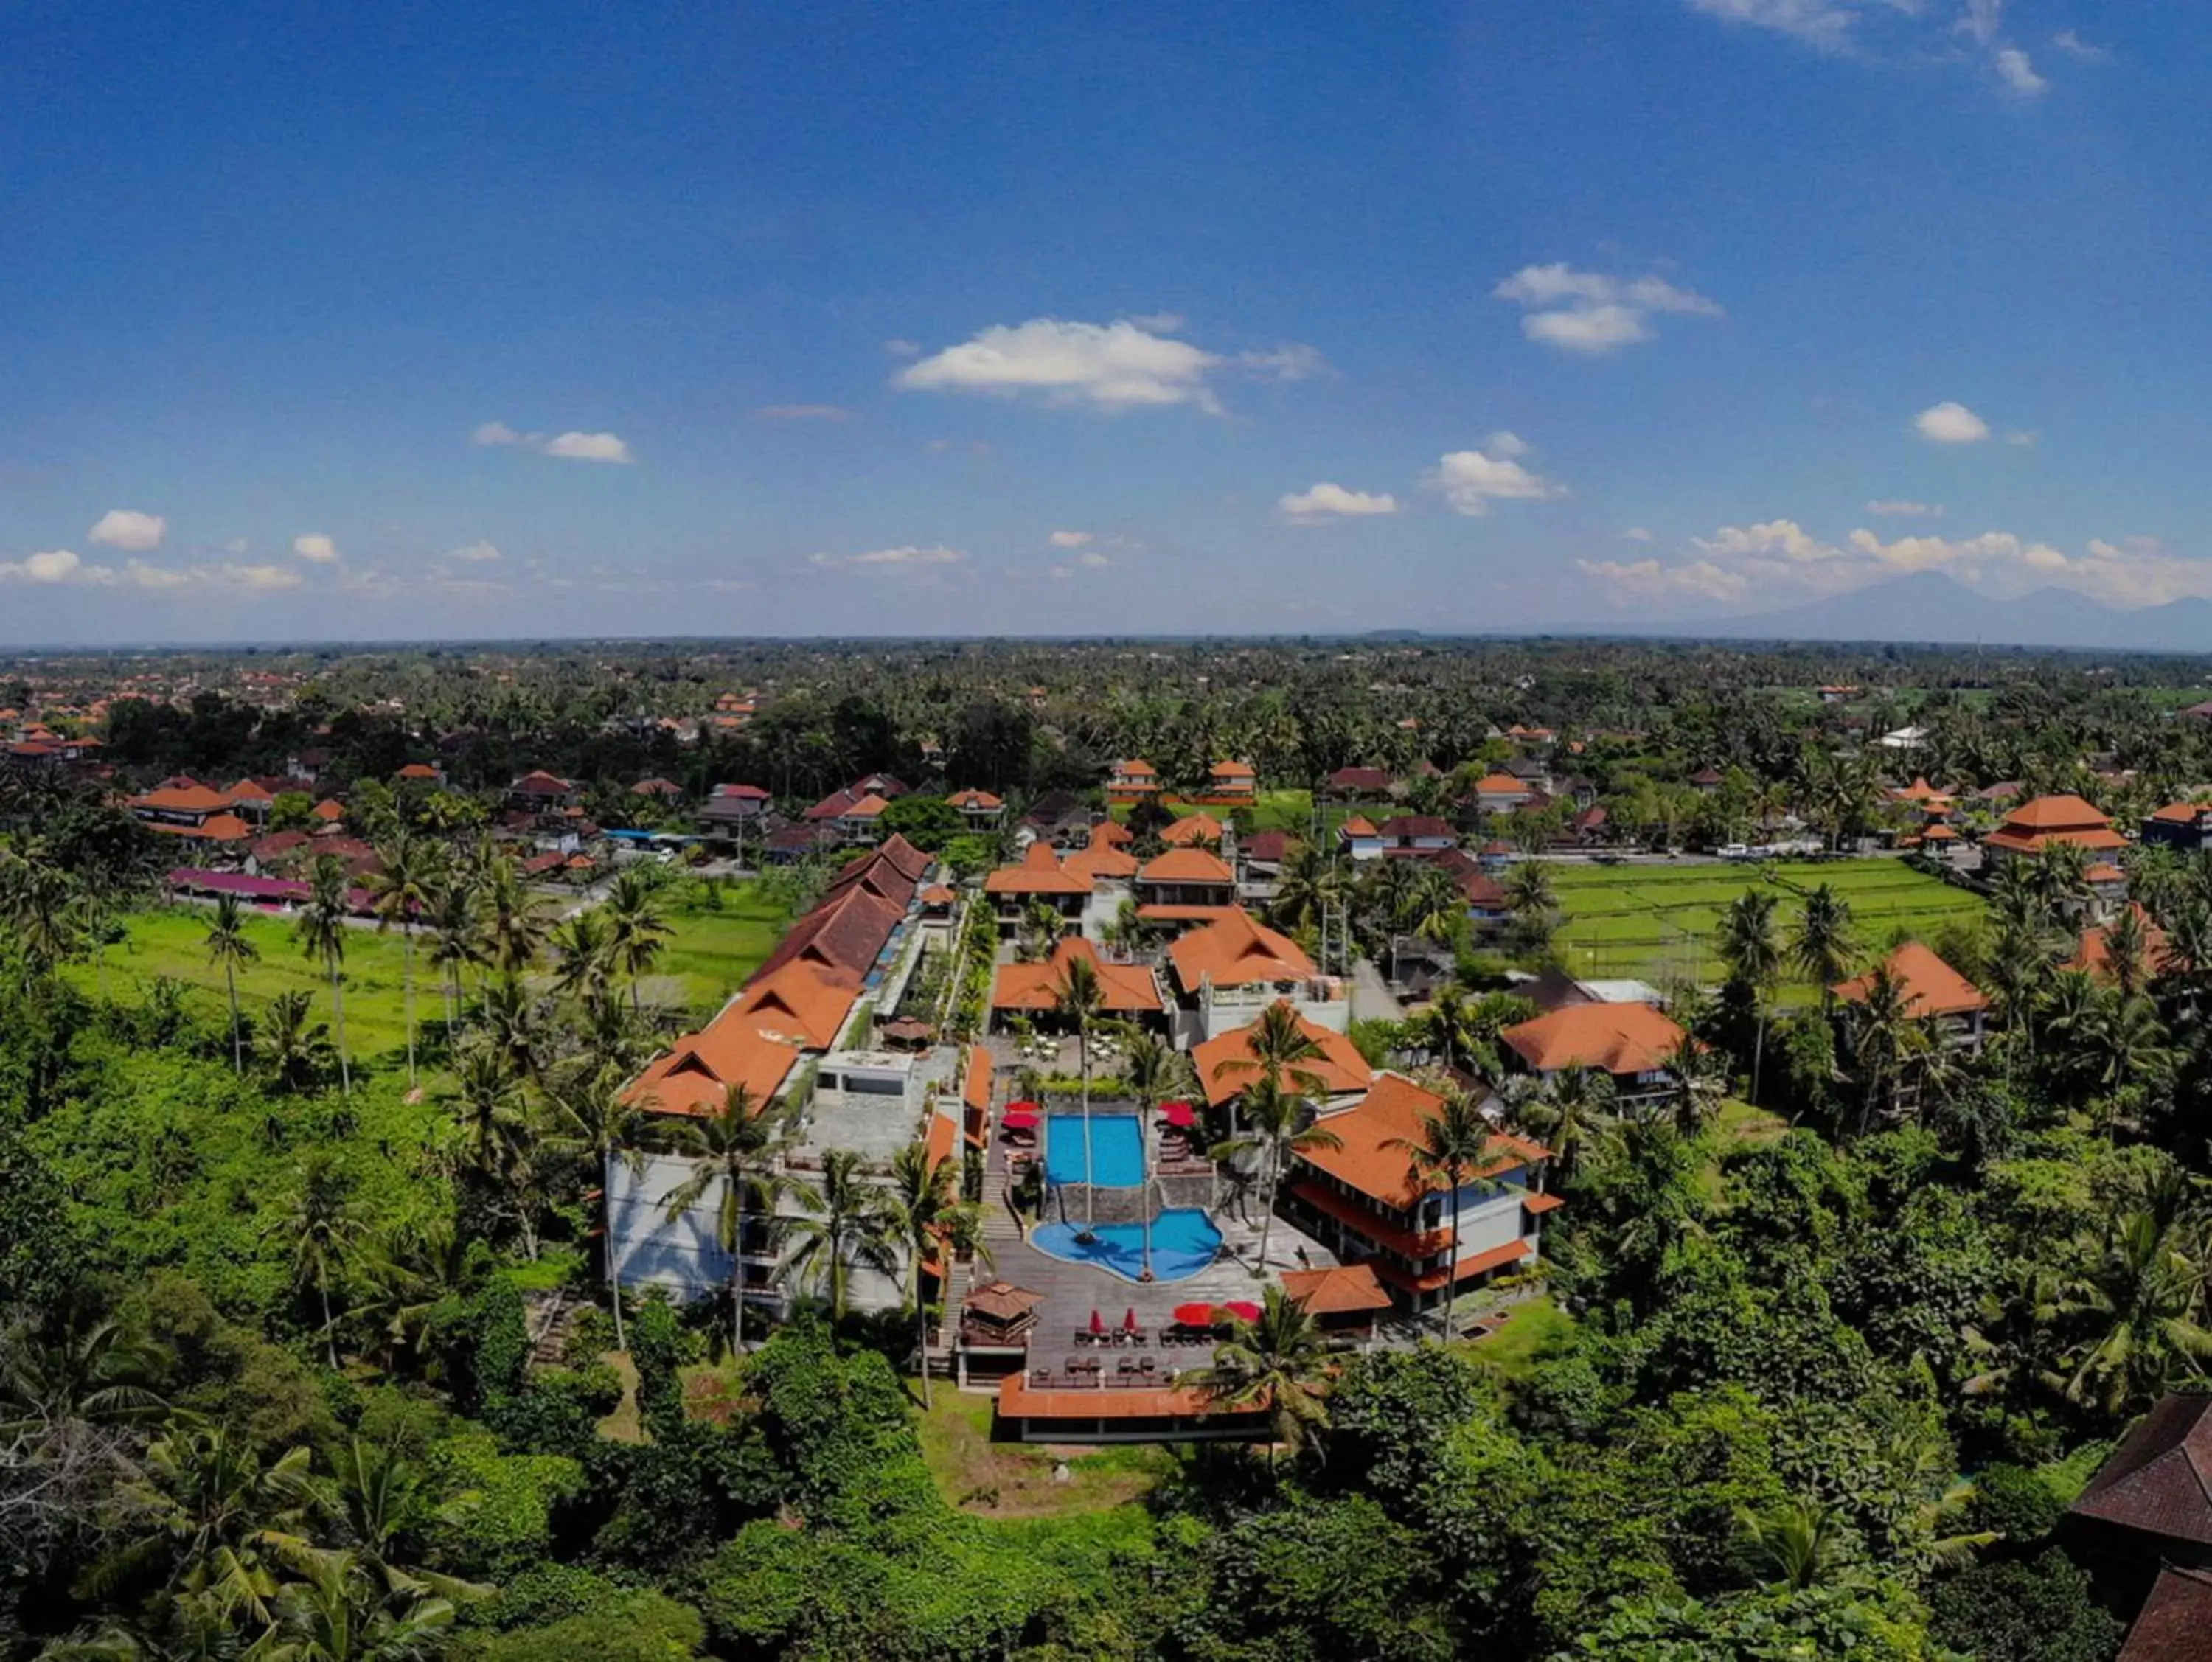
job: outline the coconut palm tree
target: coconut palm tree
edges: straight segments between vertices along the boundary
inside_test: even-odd
[[[833,1320],[845,1314],[850,1274],[855,1267],[868,1267],[887,1275],[896,1274],[897,1257],[884,1190],[864,1173],[860,1156],[853,1150],[831,1149],[823,1155],[822,1181],[817,1188],[794,1188],[794,1193],[808,1215],[791,1220],[788,1231],[798,1242],[785,1268],[818,1296],[826,1293]]]
[[[401,934],[409,1085],[413,1089],[417,1079],[413,960],[415,925],[428,910],[431,899],[438,889],[441,861],[439,847],[402,827],[398,827],[377,850],[377,869],[369,874],[366,884],[380,934],[398,925]]]
[[[328,1029],[322,1024],[311,1024],[312,995],[304,989],[293,989],[274,996],[264,1012],[260,1050],[280,1089],[295,1093],[307,1089],[327,1064],[330,1056]]]
[[[258,959],[258,949],[246,933],[244,910],[236,896],[227,894],[219,897],[204,943],[210,965],[221,965],[225,975],[229,1009],[234,1073],[243,1075],[243,1041],[236,978],[238,969]]]
[[[1200,1393],[1209,1405],[1227,1411],[1267,1411],[1273,1437],[1268,1464],[1273,1470],[1276,1445],[1297,1453],[1327,1430],[1328,1411],[1322,1383],[1328,1367],[1327,1340],[1303,1306],[1271,1284],[1264,1291],[1262,1309],[1257,1321],[1236,1323],[1228,1338],[1215,1348],[1211,1367],[1185,1375],[1179,1383]]]
[[[1571,1181],[1580,1166],[1583,1152],[1598,1132],[1614,1098],[1612,1075],[1575,1063],[1555,1072],[1522,1111],[1528,1121],[1550,1147],[1561,1182]],[[1538,1168],[1540,1188],[1549,1163]]]
[[[1776,899],[1771,893],[1748,889],[1732,900],[1723,914],[1717,943],[1719,953],[1731,976],[1747,987],[1753,1001],[1755,1032],[1751,1092],[1753,1101],[1759,1099],[1766,1020],[1765,995],[1781,973],[1784,959],[1775,926]]]
[[[1806,893],[1802,910],[1789,940],[1789,959],[1800,973],[1820,987],[1823,1012],[1832,1008],[1832,985],[1849,976],[1857,948],[1850,904],[1825,881]]]
[[[360,1234],[360,1226],[349,1203],[349,1184],[332,1152],[325,1147],[311,1149],[301,1166],[299,1187],[282,1227],[291,1241],[295,1286],[303,1291],[313,1291],[319,1302],[329,1366],[335,1371],[338,1365],[331,1294]]]
[[[449,1047],[456,1038],[457,1015],[463,1001],[462,977],[465,969],[483,966],[488,960],[483,940],[483,918],[476,874],[470,869],[458,865],[449,868],[431,892],[428,917],[433,934],[430,956],[441,975],[441,989]]]
[[[1864,1135],[1878,1108],[1885,1117],[1894,1117],[1900,1109],[1906,1081],[1915,1063],[1925,1055],[1932,1043],[1927,1024],[1913,1015],[1909,989],[1882,963],[1868,975],[1864,993],[1851,1013],[1850,1049],[1862,1099],[1857,1131]]]
[[[2106,968],[2115,989],[2124,1000],[2132,999],[2145,992],[2154,976],[2151,947],[2145,915],[2134,905],[2123,907],[2104,928]]]
[[[519,979],[512,973],[504,973],[484,984],[479,1003],[477,1031],[473,1039],[499,1056],[513,1077],[542,1081],[543,1076],[538,1052],[538,1020],[534,1001]]]
[[[550,939],[558,961],[552,979],[556,991],[594,1008],[606,1000],[612,989],[617,966],[610,924],[598,910],[582,911],[552,928]]]
[[[66,874],[46,858],[42,849],[33,843],[27,856],[0,855],[0,915],[5,916],[26,958],[41,972],[49,971],[76,948],[77,934],[73,884]]]
[[[722,1100],[708,1116],[686,1129],[684,1141],[693,1156],[692,1172],[664,1199],[664,1216],[670,1224],[714,1191],[716,1244],[730,1258],[733,1355],[742,1353],[744,1263],[749,1214],[756,1215],[773,1249],[784,1228],[776,1207],[786,1196],[797,1196],[802,1204],[818,1204],[818,1196],[783,1173],[781,1164],[796,1141],[795,1112],[791,1104],[763,1105],[744,1083],[728,1085]],[[840,1205],[852,1206],[860,1181],[850,1168],[837,1172]],[[843,1282],[840,1269],[832,1285],[837,1314],[842,1315]],[[824,1164],[827,1168],[843,1151],[832,1151]],[[825,1168],[825,1190],[831,1173]],[[847,1155],[856,1167],[858,1156]]]
[[[620,1088],[629,1070],[624,1062],[605,1061],[588,1053],[557,1071],[544,1096],[552,1117],[541,1134],[550,1146],[589,1155],[600,1198],[600,1234],[612,1298],[617,1348],[625,1350],[618,1245],[614,1233],[610,1167],[614,1159],[623,1160],[633,1179],[644,1171],[647,1154],[637,1135],[645,1114]]]
[[[1289,1154],[1342,1148],[1341,1138],[1324,1125],[1309,1121],[1307,1099],[1286,1087],[1281,1074],[1263,1073],[1246,1085],[1238,1100],[1240,1120],[1245,1130],[1215,1145],[1208,1153],[1215,1161],[1237,1161],[1248,1154],[1258,1153],[1264,1206],[1257,1258],[1251,1272],[1256,1280],[1266,1277],[1269,1241],[1279,1189]],[[1295,1073],[1290,1076],[1292,1083],[1312,1075]]]
[[[972,1252],[988,1269],[994,1261],[982,1239],[983,1208],[958,1198],[957,1166],[951,1159],[931,1160],[925,1146],[918,1141],[900,1150],[893,1160],[891,1188],[884,1202],[890,1232],[904,1250],[908,1267],[908,1294],[916,1322],[916,1350],[925,1409],[931,1403],[927,1352],[927,1309],[922,1296],[923,1265],[933,1252],[941,1253],[947,1265],[953,1254]]]
[[[2212,1334],[2199,1318],[2206,1265],[2179,1214],[2179,1184],[2169,1184],[2153,1195],[2149,1207],[2112,1221],[2086,1274],[2068,1284],[2060,1303],[2061,1317],[2088,1325],[2088,1333],[2071,1355],[2065,1394],[2075,1402],[2095,1406],[2115,1417],[2154,1401],[2179,1378],[2203,1375],[2212,1361]]]
[[[486,877],[481,886],[481,906],[484,953],[490,965],[509,976],[520,976],[534,964],[545,940],[545,922],[537,898],[526,885],[518,865],[509,858],[495,855],[488,860]]]
[[[1759,1580],[1799,1592],[1838,1583],[1848,1562],[1843,1519],[1834,1510],[1817,1505],[1791,1502],[1765,1514],[1746,1514],[1741,1520],[1745,1546]]]
[[[634,868],[622,874],[610,890],[604,908],[608,921],[609,953],[617,968],[629,979],[633,1014],[641,1012],[640,982],[659,962],[674,933],[662,912],[659,890],[648,881],[642,868]]]
[[[313,869],[309,897],[302,905],[294,930],[302,953],[311,961],[319,961],[329,975],[334,1003],[335,1031],[343,1092],[350,1094],[349,1061],[347,1051],[341,971],[345,956],[349,909],[348,875],[343,861],[328,853],[317,858]]]
[[[1438,1306],[1439,1337],[1449,1338],[1451,1310],[1456,1294],[1462,1191],[1490,1163],[1492,1129],[1473,1093],[1455,1090],[1443,1098],[1438,1111],[1420,1114],[1419,1136],[1391,1139],[1383,1146],[1407,1156],[1407,1192],[1416,1199],[1416,1211],[1425,1208],[1430,1193],[1442,1182],[1448,1195],[1451,1239],[1447,1257],[1446,1281]]]
[[[1667,1087],[1674,1111],[1674,1128],[1684,1137],[1694,1136],[1701,1132],[1715,1111],[1725,1088],[1721,1059],[1686,1030],[1666,1061]]]
[[[1079,1064],[1085,1156],[1085,1225],[1081,1239],[1087,1240],[1094,1237],[1096,1181],[1090,1099],[1090,1032],[1103,1008],[1103,991],[1094,965],[1084,957],[1070,956],[1052,990],[1054,1013],[1073,1027],[1079,1042]]]
[[[459,1072],[456,1113],[461,1133],[463,1160],[468,1170],[484,1180],[495,1180],[506,1172],[519,1153],[525,1129],[520,1083],[496,1052],[484,1046],[471,1046],[464,1055]]]

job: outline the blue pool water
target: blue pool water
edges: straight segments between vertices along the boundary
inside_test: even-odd
[[[1097,1225],[1094,1239],[1087,1243],[1077,1240],[1082,1225],[1079,1222],[1041,1224],[1031,1234],[1031,1245],[1048,1255],[1065,1261],[1097,1266],[1133,1282],[1139,1280],[1143,1268],[1142,1226],[1133,1223]],[[1188,1278],[1213,1263],[1223,1238],[1202,1210],[1177,1208],[1162,1212],[1153,1220],[1152,1263],[1155,1282],[1170,1282]],[[1101,1122],[1093,1121],[1094,1138]]]
[[[1140,1120],[1131,1114],[1093,1115],[1090,1121],[1090,1148],[1101,1187],[1137,1187],[1143,1180]],[[1080,1114],[1049,1116],[1047,1129],[1047,1177],[1053,1184],[1079,1184],[1086,1181],[1085,1121]]]

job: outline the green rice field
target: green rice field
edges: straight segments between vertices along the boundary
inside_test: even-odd
[[[1601,866],[1553,864],[1552,873],[1564,921],[1555,938],[1568,971],[1581,977],[1716,981],[1723,971],[1712,942],[1724,909],[1741,893],[1762,889],[1778,898],[1778,923],[1785,940],[1801,913],[1803,892],[1825,881],[1849,903],[1862,945],[1871,949],[1902,935],[1925,936],[1948,921],[1972,918],[1983,910],[1978,897],[1893,860],[1878,858],[1778,865]]]
[[[768,955],[788,924],[785,913],[762,899],[750,884],[732,886],[720,912],[678,905],[668,914],[673,932],[656,975],[645,982],[647,995],[680,999],[696,1016],[710,1015]],[[165,977],[186,985],[202,1008],[220,1019],[225,996],[223,972],[209,964],[204,944],[211,908],[182,904],[134,914],[124,920],[125,941],[107,947],[104,975],[109,995],[130,1003],[141,1000],[155,980]],[[368,1056],[404,1048],[404,952],[399,935],[364,928],[349,931],[343,974],[349,1045]],[[241,1006],[257,1010],[282,993],[305,989],[313,995],[318,1020],[330,1018],[328,976],[301,954],[289,917],[256,913],[248,919],[247,934],[261,956],[238,977]],[[416,961],[417,1022],[427,1026],[441,1015],[436,976],[418,941]],[[82,991],[95,992],[102,979],[101,969],[88,957],[65,971]]]

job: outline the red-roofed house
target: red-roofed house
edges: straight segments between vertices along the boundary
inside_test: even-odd
[[[1566,1006],[1503,1031],[1498,1036],[1509,1051],[1540,1080],[1547,1081],[1568,1067],[1581,1066],[1612,1075],[1617,1101],[1626,1105],[1651,1098],[1668,1087],[1671,1061],[1686,1035],[1680,1026],[1650,1004],[1594,1002]]]
[[[1977,1052],[1983,1045],[1988,1001],[1982,992],[1933,951],[1918,941],[1906,941],[1892,953],[1883,964],[1902,998],[1905,1013],[1911,1019],[1932,1022],[1955,1046]],[[1850,1008],[1864,1005],[1874,986],[1875,977],[1872,971],[1836,984],[1831,990],[1845,1008],[1847,1021]]]
[[[1536,794],[1534,787],[1509,773],[1498,772],[1485,776],[1475,783],[1474,794],[1477,807],[1485,813],[1506,812],[1521,807],[1530,801]]]
[[[985,875],[984,890],[997,910],[1002,933],[1019,928],[1031,904],[1048,904],[1066,919],[1079,919],[1093,886],[1090,874],[1067,871],[1048,842],[1032,842],[1018,863],[994,869]]]
[[[1422,1138],[1425,1121],[1442,1112],[1443,1099],[1401,1075],[1380,1074],[1356,1105],[1324,1115],[1319,1122],[1335,1135],[1339,1146],[1298,1152],[1285,1203],[1293,1218],[1347,1262],[1366,1263],[1406,1307],[1420,1311],[1481,1285],[1501,1271],[1533,1263],[1539,1257],[1541,1215],[1557,1206],[1557,1198],[1540,1194],[1541,1171],[1551,1154],[1542,1145],[1503,1132],[1491,1139],[1493,1159],[1461,1184],[1456,1235],[1448,1180],[1421,1174],[1400,1143]]]
[[[1130,758],[1114,763],[1106,787],[1107,800],[1110,802],[1133,802],[1158,794],[1160,788],[1157,770],[1148,762],[1139,758]]]
[[[1391,772],[1384,768],[1352,765],[1338,769],[1328,776],[1324,785],[1328,794],[1343,800],[1374,800],[1388,794],[1394,782]]]
[[[971,828],[979,831],[996,829],[1002,822],[1006,810],[1003,799],[988,791],[972,788],[956,792],[947,798],[949,804],[960,813]]]
[[[1225,760],[1213,764],[1209,773],[1208,794],[1210,801],[1228,803],[1248,802],[1257,799],[1257,773],[1249,763],[1237,760]]]
[[[1298,1071],[1310,1075],[1316,1082],[1311,1087],[1286,1081],[1287,1088],[1330,1107],[1343,1107],[1367,1090],[1376,1076],[1360,1051],[1346,1035],[1327,1029],[1300,1015],[1297,1023],[1299,1031],[1321,1053],[1301,1065]],[[1257,1026],[1249,1024],[1194,1045],[1190,1056],[1208,1105],[1219,1107],[1238,1096],[1256,1076],[1253,1042]]]
[[[2126,838],[2112,826],[2108,818],[2077,794],[2059,794],[2038,797],[2011,811],[1998,830],[1982,839],[1984,851],[1999,861],[2035,857],[2046,848],[2061,843],[2078,846],[2094,855],[2113,854],[2127,847]]]
[[[1143,865],[1135,874],[1135,893],[1140,907],[1225,907],[1234,903],[1236,881],[1234,871],[1217,855],[1206,849],[1195,846],[1170,849]]]
[[[228,794],[195,783],[166,786],[131,799],[127,804],[135,816],[152,827],[196,828],[214,816],[228,814],[232,805]]]
[[[1062,936],[1049,959],[1042,962],[1001,964],[996,971],[992,1001],[993,1012],[1035,1014],[1052,1012],[1066,983],[1068,965],[1078,960],[1088,963],[1097,978],[1105,1014],[1133,1017],[1158,1016],[1165,1008],[1152,971],[1146,965],[1117,964],[1103,960],[1091,943],[1079,936]]]
[[[1443,852],[1457,847],[1458,837],[1449,822],[1433,816],[1402,815],[1386,819],[1377,829],[1384,855],[1426,856]]]
[[[2141,840],[2146,845],[2165,846],[2187,852],[2200,852],[2212,848],[2212,803],[2184,801],[2164,806],[2145,818],[2141,825]]]
[[[2198,1569],[2212,1568],[2212,1396],[2177,1394],[2165,1396],[2136,1424],[2090,1481],[2068,1513],[2072,1547],[2090,1562],[2124,1606],[2149,1591],[2160,1563]],[[2145,1653],[2154,1656],[2203,1656],[2201,1649]]]
[[[511,783],[507,794],[507,804],[512,808],[538,815],[556,814],[577,804],[580,791],[573,782],[538,769],[519,777]]]
[[[1357,862],[1382,857],[1385,846],[1378,828],[1366,816],[1356,814],[1348,818],[1339,825],[1337,833],[1340,843],[1351,859]]]

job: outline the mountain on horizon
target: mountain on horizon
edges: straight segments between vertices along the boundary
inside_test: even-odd
[[[1986,597],[1942,573],[1923,571],[1843,595],[1761,614],[1639,627],[1627,632],[1642,636],[1688,636],[1711,639],[2042,647],[2064,649],[2212,654],[2212,601],[2191,598],[2130,611],[2106,606],[2075,591],[2049,587],[2009,600]]]

